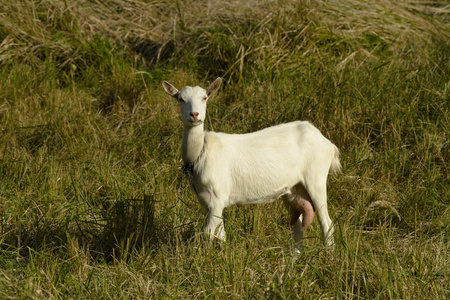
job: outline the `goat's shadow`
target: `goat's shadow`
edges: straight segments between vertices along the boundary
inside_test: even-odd
[[[199,234],[196,220],[179,226],[174,226],[165,212],[156,212],[156,206],[157,200],[151,195],[145,195],[141,198],[131,198],[115,201],[109,208],[104,210],[106,222],[100,235],[97,236],[97,240],[90,245],[95,251],[103,256],[106,261],[113,259],[124,259],[124,253],[127,257],[130,252],[137,251],[144,249],[155,254],[161,246],[166,246],[173,249],[176,244],[188,247],[199,244],[204,244],[206,239],[203,233]]]
[[[155,200],[153,196],[149,195],[145,195],[141,198],[130,198],[122,200],[117,200],[107,209],[103,210],[104,225],[100,233],[91,245],[97,253],[104,255],[107,261],[113,258],[120,259],[127,252],[135,250],[144,247],[152,248],[159,243],[158,232],[161,226],[157,221],[155,215]]]

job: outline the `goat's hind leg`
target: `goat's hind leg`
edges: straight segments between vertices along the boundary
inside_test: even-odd
[[[333,235],[334,230],[331,218],[329,217],[327,205],[326,182],[321,183],[317,181],[317,184],[311,186],[307,186],[308,193],[310,195],[321,226],[323,236],[326,244],[332,247],[334,246]]]
[[[283,197],[283,202],[289,214],[290,221],[290,225],[293,226],[294,249],[294,253],[297,255],[301,253],[303,244],[302,243],[303,235],[302,218],[300,214],[296,210],[292,208],[291,203],[293,201],[291,197]]]
[[[283,197],[283,201],[289,213],[290,219],[290,225],[293,226],[294,244],[294,250],[295,254],[300,254],[302,250],[303,243],[302,243],[304,231],[304,228],[306,228],[310,225],[312,221],[314,216],[314,212],[310,197],[309,196],[302,186],[302,190],[299,191],[298,188],[293,190],[293,195]]]

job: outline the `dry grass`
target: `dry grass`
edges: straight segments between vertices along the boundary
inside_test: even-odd
[[[437,1],[214,1],[121,1],[0,0],[0,111],[0,299],[77,298],[147,299],[152,298],[244,298],[447,299],[449,292],[449,165],[449,110],[450,36],[448,4]],[[305,251],[297,260],[291,254],[292,244],[288,218],[281,203],[226,209],[227,244],[208,244],[201,232],[204,225],[203,213],[180,170],[181,129],[177,106],[162,92],[161,81],[166,78],[176,85],[206,85],[217,76],[223,76],[226,83],[208,109],[207,128],[229,132],[246,132],[297,119],[310,120],[340,147],[345,174],[329,180],[329,202],[332,219],[336,222],[336,250],[332,253],[322,244],[317,221],[306,234]]]

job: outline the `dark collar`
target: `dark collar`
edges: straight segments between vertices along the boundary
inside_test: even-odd
[[[199,161],[203,154],[205,146],[205,143],[199,155],[196,160],[192,162],[186,163],[182,166],[182,170],[183,174],[187,177],[188,180],[190,185],[196,194],[198,195],[198,193],[195,186],[193,182],[194,172],[194,165]]]

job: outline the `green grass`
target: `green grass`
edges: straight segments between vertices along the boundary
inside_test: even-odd
[[[449,138],[450,126],[450,10],[442,1],[267,1],[128,1],[0,0],[0,191],[0,299],[138,299],[159,298],[200,299],[246,298],[252,299],[448,299],[450,294]],[[209,243],[202,233],[206,218],[181,171],[181,123],[177,104],[162,89],[161,82],[166,79],[180,88],[188,84],[205,86],[218,76],[225,78],[221,90],[208,105],[207,129],[241,134],[292,120],[310,120],[340,148],[344,174],[329,179],[329,208],[335,227],[336,250],[332,252],[323,245],[317,221],[305,233],[304,253],[297,260],[292,254],[292,232],[282,203],[225,209],[226,244]]]

